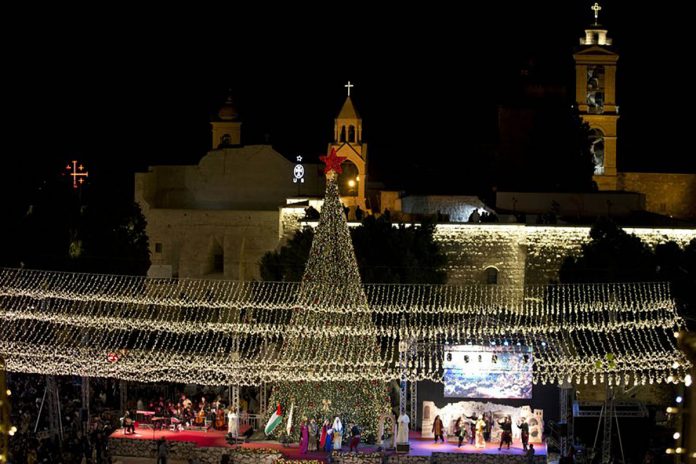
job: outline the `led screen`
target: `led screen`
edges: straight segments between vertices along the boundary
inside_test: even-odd
[[[444,365],[444,396],[459,398],[491,398],[532,399],[532,368],[533,360],[531,352],[528,348],[517,346],[496,346],[486,347],[471,345],[446,346]]]

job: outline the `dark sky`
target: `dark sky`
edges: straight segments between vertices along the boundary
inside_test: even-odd
[[[209,119],[231,87],[244,121],[243,136],[245,143],[260,143],[268,133],[273,144],[289,157],[299,152],[312,159],[323,152],[332,134],[332,124],[345,96],[343,85],[347,79],[355,83],[354,100],[364,119],[365,137],[370,145],[371,176],[396,184],[437,184],[439,172],[461,172],[461,184],[455,188],[464,194],[486,168],[481,149],[495,140],[496,106],[514,92],[520,68],[532,58],[541,76],[573,88],[572,50],[591,16],[590,1],[490,2],[472,9],[468,2],[446,7],[381,3],[378,12],[345,3],[338,11],[309,11],[293,5],[278,12],[269,5],[265,11],[160,11],[155,14],[132,11],[68,11],[62,5],[54,11],[31,12],[14,19],[17,30],[4,60],[6,131],[3,146],[7,169],[15,172],[4,186],[20,193],[20,197],[60,170],[72,158],[84,159],[93,175],[90,180],[112,186],[115,191],[132,192],[132,172],[153,164],[196,163],[209,147]],[[621,54],[618,97],[621,110],[619,165],[626,170],[695,171],[690,119],[681,116],[684,98],[690,95],[684,63],[674,59],[686,52],[686,32],[672,11],[647,9],[636,2],[605,1],[601,17]]]

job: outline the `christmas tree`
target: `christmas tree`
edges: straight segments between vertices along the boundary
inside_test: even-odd
[[[299,430],[298,425],[303,418],[315,418],[320,425],[327,418],[331,423],[336,415],[340,417],[346,430],[348,422],[354,422],[361,426],[365,440],[374,438],[379,416],[391,409],[387,384],[374,378],[385,368],[369,311],[359,311],[367,306],[367,299],[362,286],[349,230],[339,196],[337,174],[341,172],[340,164],[344,160],[332,150],[329,155],[321,157],[326,164],[326,190],[324,203],[303,278],[298,307],[291,317],[291,324],[312,331],[317,337],[289,339],[283,347],[282,356],[297,361],[291,377],[294,381],[275,384],[269,404],[295,405],[294,426],[296,436]],[[352,303],[350,308],[336,307],[332,303],[339,296],[347,296]],[[327,380],[323,382],[302,381],[303,373],[311,373],[314,378],[318,376]],[[349,332],[360,335],[345,335]],[[346,328],[363,330],[342,330]]]

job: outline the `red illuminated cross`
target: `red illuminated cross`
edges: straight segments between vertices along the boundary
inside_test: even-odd
[[[84,166],[80,163],[79,166],[77,161],[73,160],[72,165],[67,165],[66,168],[67,171],[71,171],[69,175],[73,177],[73,188],[76,189],[84,183],[84,178],[88,177],[88,172],[84,170]]]

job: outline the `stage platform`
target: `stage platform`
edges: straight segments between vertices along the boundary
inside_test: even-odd
[[[212,448],[268,448],[276,450],[288,459],[297,460],[314,460],[327,461],[327,452],[309,452],[303,455],[299,451],[299,445],[295,443],[284,445],[276,441],[255,441],[238,445],[227,444],[224,431],[210,430],[208,432],[188,430],[175,432],[165,430],[159,431],[143,428],[137,428],[135,434],[124,435],[123,430],[119,429],[110,436],[111,439],[156,441],[162,438],[169,442],[185,442],[194,443],[197,447]],[[505,462],[504,456],[514,456],[518,459],[525,454],[520,443],[515,443],[508,449],[498,450],[498,445],[490,442],[485,449],[476,448],[469,444],[464,444],[459,448],[455,439],[449,442],[435,444],[431,438],[421,438],[419,432],[410,432],[410,456],[430,456],[434,453],[494,455],[501,456],[499,462]],[[361,443],[359,453],[371,453],[380,451],[377,446]],[[547,450],[544,444],[535,445],[536,457],[546,456]],[[343,451],[348,452],[349,441],[343,440]],[[394,450],[385,451],[386,456],[396,454]]]

